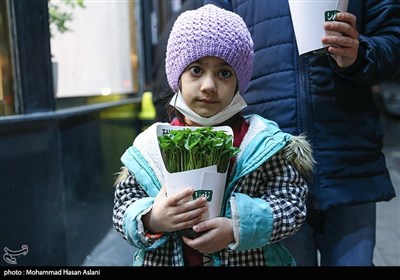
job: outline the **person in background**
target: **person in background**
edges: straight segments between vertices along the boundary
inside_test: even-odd
[[[381,83],[390,78],[400,68],[400,1],[365,1],[349,0],[347,12],[338,13],[336,21],[324,23],[325,31],[337,31],[338,35],[325,36],[320,40],[328,46],[326,55],[298,55],[288,1],[265,0],[253,1],[205,0],[205,4],[211,3],[239,14],[245,21],[252,35],[255,47],[255,62],[251,80],[246,91],[242,93],[248,106],[244,113],[255,113],[277,122],[283,130],[294,135],[305,134],[312,146],[317,164],[312,177],[309,181],[308,213],[307,222],[297,233],[283,242],[293,254],[299,266],[372,266],[376,229],[376,202],[392,200],[395,194],[382,151],[383,134],[378,111],[371,92],[371,86]],[[318,264],[318,251],[321,255]]]
[[[175,194],[167,195],[163,171],[163,160],[160,153],[156,130],[157,122],[136,137],[132,146],[128,148],[121,159],[124,165],[116,182],[113,216],[113,227],[136,249],[134,266],[260,266],[295,265],[292,257],[279,242],[297,231],[306,218],[307,185],[304,178],[312,171],[313,159],[309,143],[301,136],[293,136],[280,130],[276,123],[256,115],[242,116],[242,110],[246,105],[239,93],[245,91],[252,72],[253,60],[253,42],[244,21],[236,14],[212,5],[207,5],[197,9],[184,12],[175,21],[167,43],[166,58],[166,71],[169,84],[175,93],[170,103],[172,126],[213,126],[226,125],[232,128],[234,138],[233,145],[241,150],[231,162],[223,198],[221,216],[201,221],[202,215],[207,212],[207,201],[204,196],[191,200],[194,190],[190,187]],[[189,227],[198,234],[192,238],[180,233]]]

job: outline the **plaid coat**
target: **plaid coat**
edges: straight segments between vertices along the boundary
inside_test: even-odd
[[[208,257],[214,266],[255,266],[278,265],[293,265],[294,262],[289,253],[277,242],[295,233],[305,220],[306,214],[305,200],[307,195],[307,185],[300,171],[309,172],[313,161],[308,143],[304,140],[282,132],[274,123],[254,114],[248,117],[249,129],[242,142],[238,156],[225,190],[222,215],[232,219],[234,227],[236,243]],[[121,159],[129,173],[116,185],[113,221],[114,228],[133,246],[137,248],[133,265],[144,266],[184,266],[181,238],[175,233],[167,233],[158,240],[150,241],[144,237],[145,230],[140,218],[149,211],[163,181],[160,164],[162,164],[154,124],[136,138],[133,144],[124,154]],[[298,161],[300,153],[303,161]]]

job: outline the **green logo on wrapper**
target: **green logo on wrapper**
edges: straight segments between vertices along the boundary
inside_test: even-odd
[[[193,199],[196,199],[202,196],[206,198],[208,202],[212,201],[212,195],[213,191],[211,190],[198,190],[193,193]]]
[[[329,11],[325,11],[325,21],[335,21],[336,19],[336,14],[341,11],[335,10],[331,10]]]

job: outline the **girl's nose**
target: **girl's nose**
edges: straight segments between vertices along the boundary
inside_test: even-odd
[[[215,93],[217,90],[216,84],[214,78],[213,79],[212,75],[205,75],[204,74],[203,79],[201,86],[201,91],[207,91],[205,92]]]

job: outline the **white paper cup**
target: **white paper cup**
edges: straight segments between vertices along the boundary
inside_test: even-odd
[[[289,6],[299,54],[300,55],[311,52],[322,53],[327,47],[327,45],[323,44],[321,39],[325,35],[324,22],[328,20],[334,20],[333,18],[329,19],[330,11],[347,11],[348,0],[289,0]],[[326,11],[328,17],[326,17]]]

